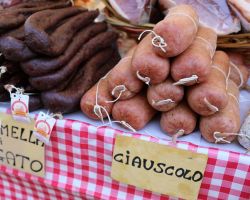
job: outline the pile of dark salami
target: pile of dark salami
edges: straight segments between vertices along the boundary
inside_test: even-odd
[[[4,85],[11,84],[17,87],[22,87],[26,93],[33,93],[30,96],[30,110],[38,109],[43,106],[53,112],[60,112],[65,113],[72,112],[78,109],[82,95],[115,65],[119,61],[120,57],[116,45],[116,41],[118,37],[117,33],[109,30],[105,22],[94,22],[100,13],[97,10],[91,11],[78,7],[71,6],[71,2],[61,1],[57,2],[53,1],[39,1],[19,4],[1,11],[0,20],[0,28],[1,32],[0,43],[0,51],[2,55],[2,66],[6,72],[2,74],[0,81],[0,101],[8,100],[8,93],[4,89]]]
[[[180,5],[170,9],[167,16],[163,20],[156,24],[153,30],[147,30],[140,36],[148,34],[140,42],[137,46],[130,50],[126,56],[103,78],[84,95],[81,101],[81,110],[88,116],[94,119],[98,119],[109,118],[111,123],[111,114],[114,121],[119,123],[134,131],[141,129],[158,113],[161,115],[160,124],[163,131],[171,135],[175,139],[180,136],[193,133],[198,124],[203,137],[209,142],[222,143],[229,143],[236,137],[240,127],[239,90],[245,87],[249,76],[246,66],[234,59],[230,58],[225,52],[216,50],[217,35],[212,29],[200,26],[198,16],[192,7],[187,5]]]

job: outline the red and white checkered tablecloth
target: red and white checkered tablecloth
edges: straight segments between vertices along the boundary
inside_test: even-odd
[[[118,182],[110,178],[110,174],[114,141],[117,134],[123,134],[149,141],[168,145],[169,141],[163,140],[148,136],[139,134],[131,134],[105,127],[98,128],[89,124],[77,121],[69,120],[58,120],[51,136],[51,143],[46,148],[46,178],[39,178],[4,166],[0,166],[0,195],[1,199],[97,199],[134,199],[138,200],[143,199],[172,199],[167,196],[155,193],[124,184]],[[234,200],[238,199],[245,200],[250,199],[250,156],[245,154],[241,154],[213,148],[202,147],[186,142],[178,142],[177,147],[179,148],[201,153],[208,154],[208,161],[201,187],[199,194],[199,199],[230,199]]]

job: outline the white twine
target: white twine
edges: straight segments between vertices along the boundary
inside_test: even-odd
[[[93,110],[94,114],[100,119],[101,119],[102,123],[104,123],[104,118],[102,113],[102,109],[104,111],[108,118],[110,124],[111,124],[111,120],[108,112],[105,107],[102,106],[98,104],[98,100],[99,86],[100,82],[106,78],[111,71],[110,70],[107,74],[98,81],[97,86],[95,100],[95,104]]]
[[[215,143],[224,142],[230,144],[228,143],[232,143],[230,141],[226,140],[227,137],[232,136],[236,136],[245,137],[249,139],[250,139],[250,137],[248,135],[236,133],[227,133],[215,132],[214,131],[213,136],[215,140]],[[227,134],[227,136],[216,136],[220,134]]]
[[[63,116],[62,113],[51,113],[50,114],[49,109],[46,114],[47,116],[46,120],[47,119],[52,118],[57,118],[61,120],[62,118],[63,120]]]
[[[115,95],[118,90],[119,94],[118,96],[115,100],[107,101],[105,102],[108,103],[114,103],[119,100],[123,93],[123,91],[124,93],[127,89],[125,85],[117,85],[112,91],[112,93],[111,91],[112,96],[116,96]]]
[[[175,103],[176,102],[171,99],[163,99],[165,100],[160,100],[158,101],[152,100],[152,105],[157,106],[167,105],[171,103]]]
[[[167,47],[167,44],[162,37],[157,34],[152,30],[145,30],[139,35],[138,40],[141,40],[141,36],[142,37],[144,33],[149,32],[154,35],[154,36],[151,41],[152,45],[159,48],[164,52],[166,52],[165,47]]]
[[[206,97],[203,99],[205,104],[209,109],[210,110],[213,112],[218,112],[219,111],[218,107],[217,107],[213,105],[208,101]]]
[[[219,67],[221,66],[216,65],[212,65],[212,68],[216,69],[222,73],[225,79],[226,80],[227,80],[227,76],[224,71]]]
[[[184,129],[181,129],[177,131],[172,137],[172,141],[175,145],[177,141],[177,138],[184,135],[185,131]]]
[[[236,102],[238,105],[240,104],[238,100],[232,93],[228,93],[228,95],[232,97]]]
[[[215,50],[215,49],[211,44],[209,41],[204,38],[200,36],[197,36],[196,39],[200,39],[198,40],[203,41],[203,45],[204,43],[210,50],[210,56],[212,60]]]
[[[179,15],[180,16],[184,16],[191,20],[195,27],[197,33],[198,29],[198,24],[195,22],[194,17],[193,19],[190,15],[183,13],[177,13],[179,12],[175,13],[169,14],[165,17],[167,18],[171,16]]]
[[[4,66],[0,66],[0,79],[2,75],[3,74],[7,72],[7,68]]]
[[[172,84],[175,85],[185,85],[186,84],[194,81],[197,82],[198,78],[198,76],[196,75],[192,75],[192,76],[187,78],[183,78],[178,81]]]
[[[228,84],[231,72],[231,67],[229,67],[228,74],[226,78],[226,90],[228,90]]]
[[[21,95],[24,94],[24,89],[22,88],[18,88],[13,85],[7,84],[3,86],[5,87],[4,88],[11,94],[12,94],[12,90],[14,89],[17,91],[15,92],[17,95]]]
[[[136,132],[136,130],[130,125],[128,123],[124,121],[110,121],[113,123],[117,123],[121,124],[126,128],[133,132]],[[99,126],[96,127],[98,128],[111,124],[109,123],[105,123],[107,124],[103,124]],[[111,125],[112,127],[112,124]]]
[[[238,87],[241,88],[244,82],[243,77],[243,76],[240,70],[234,63],[230,61],[230,66],[234,67],[238,73],[240,77],[240,83]]]
[[[139,79],[145,83],[145,84],[149,85],[151,79],[148,77],[144,77],[140,75],[139,71],[137,71],[136,74],[138,79]]]

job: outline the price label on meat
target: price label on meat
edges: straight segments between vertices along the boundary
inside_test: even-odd
[[[0,113],[0,120],[1,124],[0,135],[0,165],[5,165],[28,173],[37,176],[44,177],[45,173],[45,165],[44,158],[45,152],[44,143],[38,140],[33,134],[34,120],[29,123],[14,120],[11,115]]]
[[[116,138],[113,155],[111,177],[116,180],[124,183],[129,184],[155,192],[185,199],[197,199],[207,161],[207,155],[201,154],[179,149],[165,145],[159,144],[125,136],[117,135]]]

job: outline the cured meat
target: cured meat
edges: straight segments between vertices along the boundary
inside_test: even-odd
[[[219,35],[226,35],[232,33],[239,32],[241,29],[240,22],[238,18],[231,14],[231,12],[227,4],[226,0],[204,0],[200,1],[196,0],[159,0],[159,3],[162,9],[167,12],[167,9],[176,5],[183,4],[187,4],[192,6],[196,11],[199,16],[200,22],[201,25],[209,27],[213,29]],[[235,2],[240,2],[237,0],[235,0]]]

